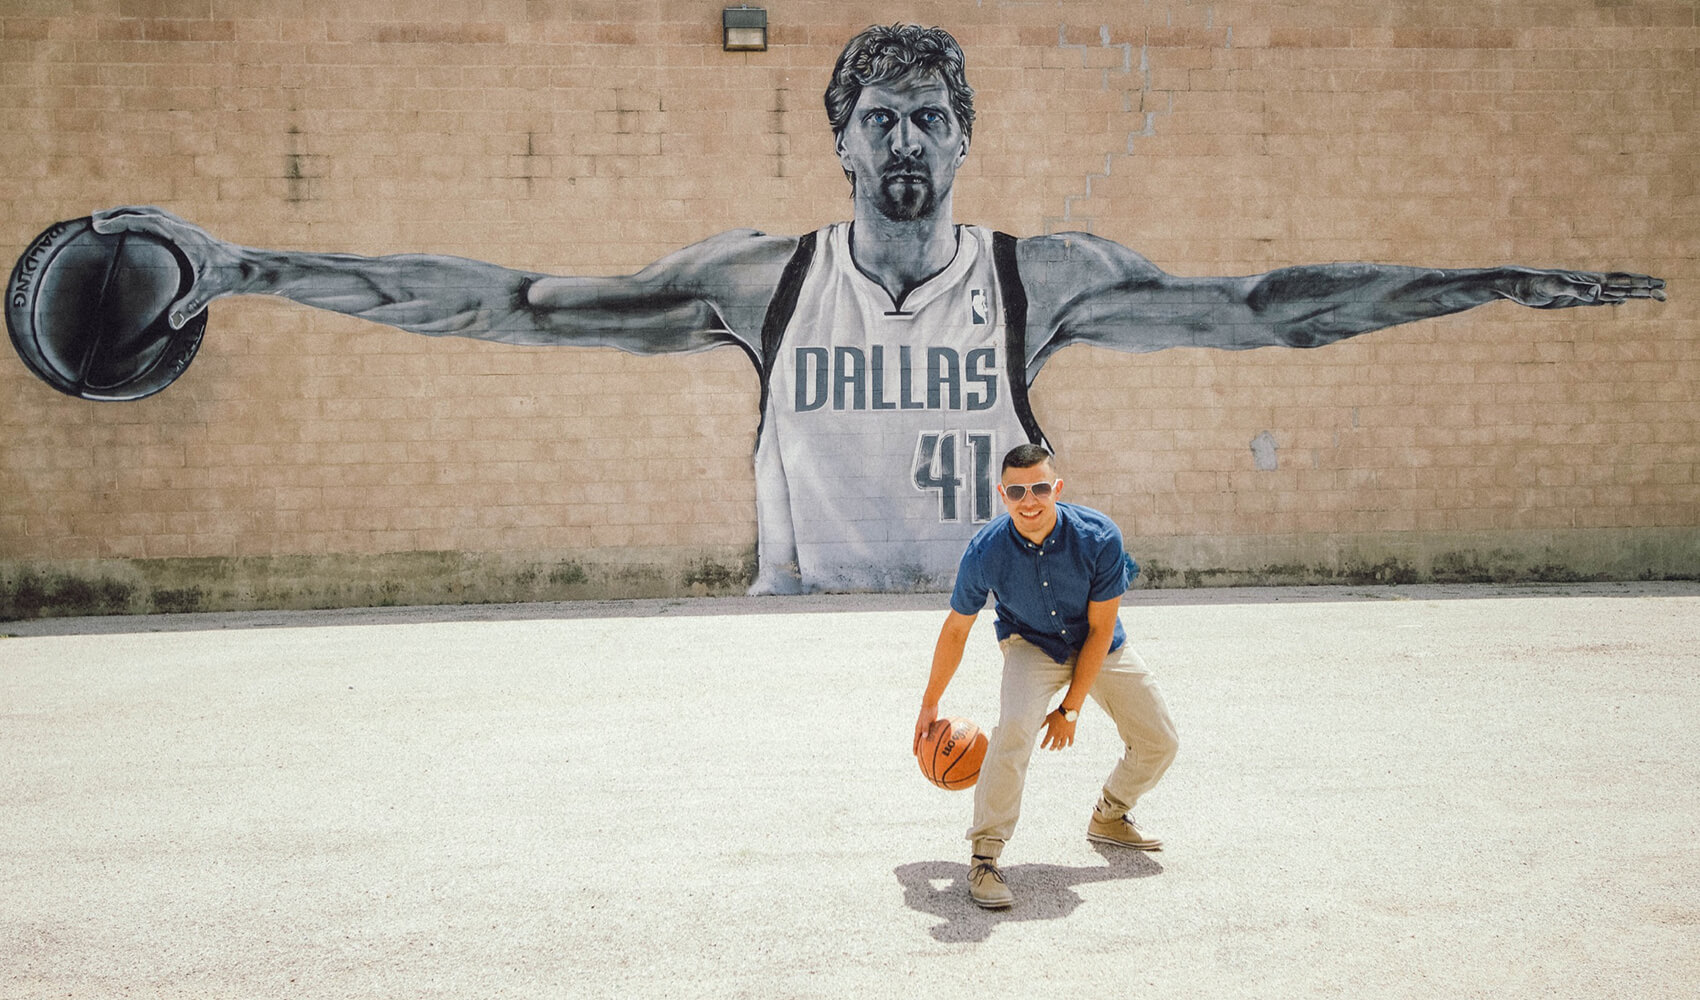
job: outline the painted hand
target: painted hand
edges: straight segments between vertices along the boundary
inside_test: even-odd
[[[193,277],[190,287],[169,309],[169,323],[174,328],[180,328],[215,299],[236,292],[244,276],[241,247],[217,239],[199,227],[160,208],[128,206],[94,212],[91,217],[94,230],[99,233],[138,232],[158,237],[173,244],[189,263]]]
[[[1632,299],[1666,300],[1664,279],[1639,274],[1615,272],[1610,273],[1557,270],[1536,270],[1514,269],[1506,296],[1524,305],[1546,309],[1588,305],[1616,305]]]

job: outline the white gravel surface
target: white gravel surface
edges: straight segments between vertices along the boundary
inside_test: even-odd
[[[1182,734],[1179,760],[1137,814],[1168,846],[1150,856],[1086,843],[1086,815],[1118,749],[1109,721],[1089,707],[1074,750],[1036,753],[1021,824],[1003,859],[1018,903],[1002,913],[973,908],[964,886],[970,795],[933,789],[909,755],[910,734],[944,596],[699,600],[0,622],[0,776],[0,997],[1030,997],[1694,997],[1700,982],[1700,586],[1652,584],[1133,592],[1121,612],[1129,637],[1154,670]],[[944,708],[992,724],[1000,663],[986,613]]]

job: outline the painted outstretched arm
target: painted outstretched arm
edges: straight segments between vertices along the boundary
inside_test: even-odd
[[[155,208],[119,208],[93,215],[97,232],[144,231],[175,243],[188,259],[195,275],[191,287],[171,308],[171,322],[177,327],[219,297],[244,294],[266,294],[427,335],[456,335],[516,344],[608,346],[640,354],[690,352],[734,342],[756,349],[762,310],[796,242],[795,238],[770,237],[751,231],[728,232],[682,249],[632,275],[616,277],[555,277],[452,256],[413,254],[373,257],[342,254],[263,250],[229,243],[170,213]]]
[[[1506,267],[1478,269],[1438,269],[1362,263],[1341,263],[1291,267],[1249,277],[1184,278],[1166,274],[1136,253],[1112,242],[1083,234],[1066,234],[1023,241],[1020,260],[1030,299],[1029,328],[1034,346],[1029,365],[1030,376],[1049,353],[1069,343],[1087,343],[1129,351],[1151,351],[1180,345],[1240,349],[1268,346],[1314,347],[1394,325],[1450,314],[1502,299],[1537,308],[1617,304],[1633,299],[1665,300],[1664,281],[1647,275]]]

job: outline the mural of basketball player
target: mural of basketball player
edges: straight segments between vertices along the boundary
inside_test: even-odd
[[[1028,406],[1028,387],[1054,352],[1078,343],[1140,353],[1178,346],[1244,349],[1265,346],[1316,347],[1388,326],[1454,313],[1503,298],[1541,309],[1664,298],[1663,281],[1643,275],[1503,267],[1445,270],[1358,263],[1297,266],[1248,277],[1178,277],[1109,239],[1078,233],[1019,238],[953,222],[953,181],[970,150],[974,112],[961,49],[943,29],[871,27],[849,41],[834,70],[824,100],[852,197],[853,218],[798,237],[739,230],[712,236],[624,277],[558,277],[436,255],[360,256],[265,250],[233,245],[159,209],[120,208],[95,215],[98,232],[145,232],[177,243],[191,261],[194,283],[171,307],[171,323],[181,325],[222,295],[267,294],[428,335],[456,335],[517,344],[613,347],[640,355],[700,351],[731,344],[747,352],[760,378],[762,401],[755,459],[758,500],[758,569],[751,593],[948,588],[965,542],[996,512],[997,459],[1017,443],[1046,443]]]

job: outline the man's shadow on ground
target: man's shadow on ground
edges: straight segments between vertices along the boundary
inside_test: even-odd
[[[909,863],[893,870],[903,887],[905,904],[916,911],[937,916],[946,922],[931,927],[930,935],[938,941],[952,943],[985,941],[999,923],[1068,917],[1084,900],[1071,889],[1082,884],[1148,877],[1163,873],[1163,868],[1146,852],[1094,844],[1093,848],[1106,862],[1105,866],[1073,867],[1045,864],[1021,864],[1002,869],[1016,902],[1012,907],[1001,910],[984,910],[970,900],[967,881],[968,864],[938,861]]]

